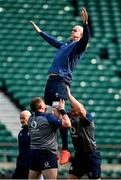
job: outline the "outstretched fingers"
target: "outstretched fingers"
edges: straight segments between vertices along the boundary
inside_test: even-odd
[[[87,24],[88,22],[88,15],[85,7],[84,9],[83,7],[82,12],[82,17],[83,23]]]

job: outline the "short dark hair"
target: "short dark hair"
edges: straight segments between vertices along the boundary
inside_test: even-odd
[[[33,112],[36,112],[40,107],[41,109],[41,102],[45,102],[44,101],[41,97],[36,97],[32,99],[30,103],[30,107]]]

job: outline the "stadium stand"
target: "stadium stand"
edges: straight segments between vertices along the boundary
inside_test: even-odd
[[[60,1],[52,0],[48,1],[44,0],[36,0],[36,3],[32,0],[27,1],[23,0],[5,0],[0,0],[0,30],[1,28],[0,37],[0,49],[1,53],[0,60],[1,67],[0,68],[0,88],[3,89],[18,106],[20,108],[29,108],[30,99],[36,96],[43,96],[44,89],[47,78],[47,71],[52,61],[55,50],[40,37],[35,33],[29,22],[30,20],[34,20],[42,29],[55,36],[60,40],[65,41],[67,37],[69,37],[72,27],[77,24],[82,24],[79,16],[73,18],[73,8],[71,3],[66,0]],[[82,7],[86,7],[88,12],[93,33],[88,47],[86,55],[82,61],[78,65],[74,74],[71,88],[74,96],[82,101],[90,112],[92,112],[95,121],[97,145],[101,151],[103,159],[103,163],[117,164],[121,163],[121,134],[120,136],[121,128],[121,19],[121,13],[120,15],[121,4],[120,0],[82,0],[78,2],[80,12]],[[102,173],[102,177],[121,177],[121,173],[118,171],[107,170]],[[11,142],[15,140],[8,138],[10,132],[5,132],[3,127],[0,134],[0,139],[2,138],[2,134],[8,134],[7,138],[4,138],[4,142]],[[59,173],[62,176],[66,176],[64,171]],[[69,140],[70,144],[70,149],[72,150],[71,140]],[[0,152],[2,149],[0,146]]]
[[[14,163],[16,162],[16,158],[18,150],[17,139],[13,137],[10,131],[8,131],[4,124],[3,125],[0,121],[0,162],[14,162]]]

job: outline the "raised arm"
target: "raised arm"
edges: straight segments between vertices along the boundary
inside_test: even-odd
[[[65,101],[61,99],[59,103],[58,109],[61,115],[62,125],[62,127],[66,128],[70,128],[71,126],[71,122],[65,110]]]
[[[60,127],[65,128],[70,128],[71,126],[71,122],[65,110],[65,101],[61,99],[58,105],[53,107],[52,110],[52,114],[51,115],[49,114],[46,116],[52,116],[53,113],[54,116],[51,120],[49,117],[49,122],[53,125],[57,125],[55,126],[62,128]]]
[[[61,42],[56,39],[52,36],[42,31],[34,22],[35,21],[30,21],[30,22],[33,26],[36,32],[41,36],[50,44],[54,47],[56,48],[60,48],[64,43]]]
[[[87,12],[85,8],[82,9],[82,14],[83,28],[83,35],[81,39],[77,42],[76,49],[76,53],[78,54],[86,50],[87,45],[89,40],[90,34],[88,23],[88,16]]]
[[[76,98],[73,97],[70,91],[70,88],[67,86],[68,97],[72,107],[74,108],[74,110],[81,114],[83,117],[86,117],[86,110],[83,105],[84,104],[80,103],[77,99],[76,101]]]

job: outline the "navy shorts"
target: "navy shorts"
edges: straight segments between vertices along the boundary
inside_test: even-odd
[[[79,178],[80,178],[84,175],[87,174],[89,179],[97,179],[101,177],[101,158],[100,153],[95,151],[96,152],[86,153],[75,153],[75,155],[73,159],[72,158],[72,162],[69,170],[69,174],[71,174],[78,177]]]
[[[57,158],[56,154],[52,153],[52,152],[47,150],[31,149],[30,152],[30,165],[29,169],[32,170],[40,172],[43,170],[48,169],[58,168]]]
[[[63,78],[59,76],[50,76],[48,80],[47,81],[46,88],[45,86],[44,98],[45,104],[52,106],[52,102],[55,101],[59,101],[61,99],[67,100],[68,98],[66,86],[66,83],[65,83]]]

